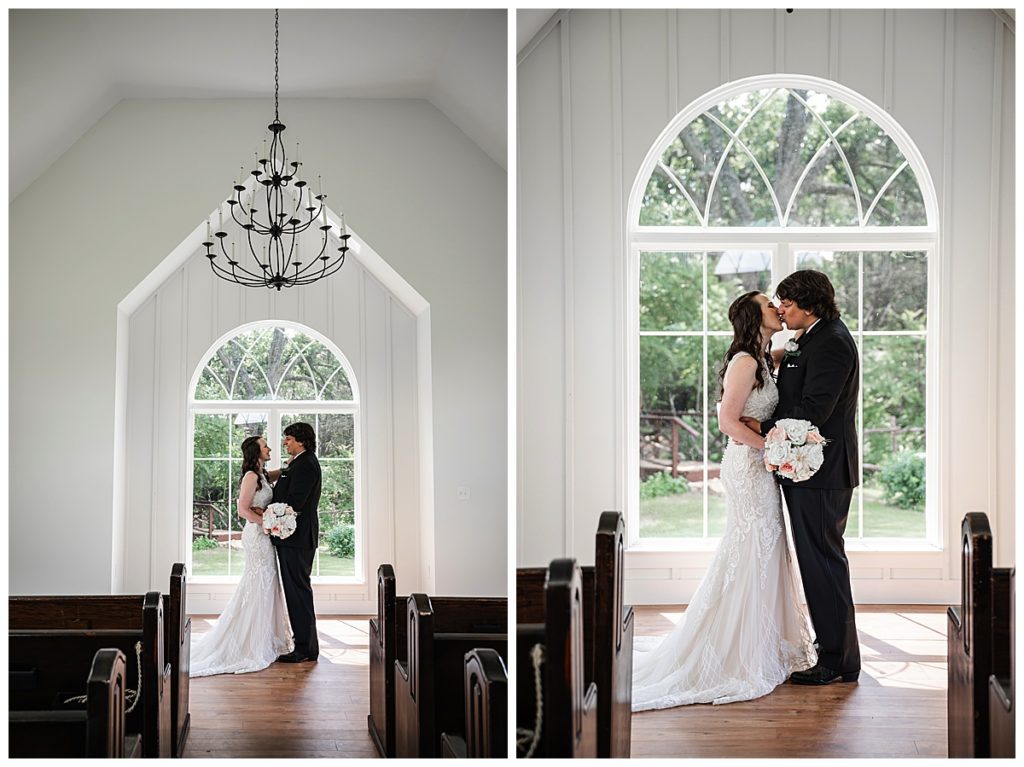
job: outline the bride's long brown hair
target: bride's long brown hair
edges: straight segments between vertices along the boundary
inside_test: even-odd
[[[762,308],[754,298],[762,294],[758,291],[751,291],[737,298],[729,308],[728,316],[734,331],[733,340],[725,355],[719,375],[720,390],[719,401],[724,393],[724,377],[730,361],[740,351],[746,352],[755,359],[764,358],[769,372],[774,368],[770,350],[770,341],[762,347],[761,337],[762,317]],[[766,384],[764,366],[758,365],[755,373],[756,383],[755,388],[760,389]]]
[[[263,480],[266,479],[269,483],[269,478],[265,470],[261,469],[260,464],[260,460],[262,451],[259,442],[261,435],[247,437],[241,444],[242,461],[241,476],[243,478],[248,471],[254,472],[257,476],[257,491],[261,490]]]

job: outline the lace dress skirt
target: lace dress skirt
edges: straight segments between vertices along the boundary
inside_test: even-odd
[[[721,704],[757,698],[770,692],[794,671],[810,668],[817,661],[808,620],[799,600],[799,577],[786,540],[780,490],[772,475],[765,470],[761,450],[730,442],[723,457],[720,474],[726,493],[727,527],[710,565],[681,620],[666,637],[639,637],[635,640],[632,709],[637,711],[698,703]],[[763,420],[771,413],[779,397],[771,379],[763,389],[752,392],[743,413]]]
[[[294,644],[279,574],[276,554],[268,536],[263,533],[260,525],[248,521],[241,534],[246,557],[244,569],[237,588],[213,628],[205,634],[194,638],[191,650],[190,677],[230,673],[244,673],[258,671],[268,667],[279,655],[293,651]]]

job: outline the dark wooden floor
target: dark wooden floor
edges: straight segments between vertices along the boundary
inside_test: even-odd
[[[332,616],[317,618],[321,658],[317,663],[289,664],[276,663],[261,672],[192,678],[190,694],[191,729],[184,757],[373,757],[377,755],[367,731],[368,695],[367,616],[347,618]],[[192,616],[192,630],[195,635],[210,630],[214,616]]]
[[[807,688],[785,684],[763,699],[720,706],[701,705],[633,714],[633,757],[946,757],[946,657],[944,608],[915,606],[859,606],[858,613],[863,669],[859,683]],[[366,729],[368,702],[367,618],[318,617],[321,653],[318,664],[273,664],[262,672],[191,679],[192,728],[185,757],[372,757],[376,754]],[[637,636],[665,634],[682,614],[681,607],[635,607]],[[207,632],[214,618],[192,616],[194,633]]]
[[[946,710],[946,620],[944,607],[916,606],[858,606],[857,611],[863,667],[859,683],[809,687],[783,684],[769,695],[756,700],[718,706],[699,705],[633,714],[632,757],[945,757],[947,753]],[[683,613],[680,607],[636,607],[636,636],[666,634]]]

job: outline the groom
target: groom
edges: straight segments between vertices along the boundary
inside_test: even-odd
[[[298,422],[285,427],[283,445],[291,459],[274,487],[273,502],[289,504],[297,514],[297,526],[292,535],[284,539],[270,537],[277,550],[288,613],[295,640],[294,651],[278,657],[277,661],[293,663],[317,660],[319,651],[311,579],[311,572],[318,541],[318,505],[321,493],[321,469],[315,453],[316,439],[314,430],[308,423]]]
[[[817,666],[791,675],[790,682],[819,685],[838,680],[850,682],[858,679],[861,664],[849,570],[843,538],[854,488],[859,484],[858,442],[855,426],[859,387],[859,363],[856,345],[836,306],[834,288],[823,272],[801,269],[782,280],[775,293],[780,300],[779,316],[790,330],[804,331],[793,349],[782,358],[778,379],[779,401],[772,418],[760,424],[750,418],[750,426],[765,436],[780,418],[804,419],[816,426],[828,441],[822,466],[812,478],[798,483],[779,478],[789,513],[804,590],[819,649]]]

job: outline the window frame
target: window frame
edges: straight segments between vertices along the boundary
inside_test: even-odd
[[[241,325],[224,334],[210,346],[193,372],[189,385],[185,427],[187,460],[185,525],[182,530],[186,567],[192,570],[192,496],[195,471],[194,439],[195,414],[233,414],[245,412],[266,412],[268,416],[265,437],[273,451],[271,464],[280,465],[283,458],[281,416],[288,413],[353,415],[353,514],[355,530],[355,552],[353,576],[312,576],[312,584],[335,584],[358,585],[367,583],[365,550],[366,534],[366,516],[363,512],[362,412],[358,384],[350,362],[334,343],[313,329],[296,322],[284,320],[264,320]],[[196,400],[195,392],[203,372],[216,351],[232,339],[253,331],[281,327],[305,335],[324,346],[334,355],[348,379],[353,398],[346,400]],[[237,584],[241,575],[191,575],[192,582],[211,584]],[[233,508],[228,513],[236,514]]]
[[[846,540],[847,551],[890,551],[931,552],[943,550],[944,519],[938,491],[941,442],[939,415],[939,367],[940,257],[937,200],[931,178],[916,146],[894,119],[867,99],[836,83],[811,76],[779,74],[740,79],[712,90],[680,112],[667,126],[650,149],[636,177],[627,204],[624,236],[627,254],[625,304],[626,315],[623,432],[627,435],[624,490],[627,521],[627,546],[634,551],[707,551],[716,548],[719,538],[639,538],[640,370],[639,366],[640,328],[639,296],[641,251],[705,252],[732,249],[765,250],[772,253],[772,292],[782,277],[794,271],[797,250],[864,251],[924,251],[927,259],[926,394],[925,398],[926,482],[925,536],[917,539],[857,538]],[[927,226],[763,227],[650,226],[638,224],[645,190],[656,165],[683,127],[714,105],[745,92],[774,87],[811,89],[845,101],[875,122],[895,141],[914,173],[926,208]],[[705,387],[705,422],[711,418],[707,408],[710,397]],[[854,334],[860,350],[863,327]],[[707,470],[707,455],[705,446],[705,478]],[[864,432],[858,422],[859,436]],[[706,447],[709,425],[704,437]]]

